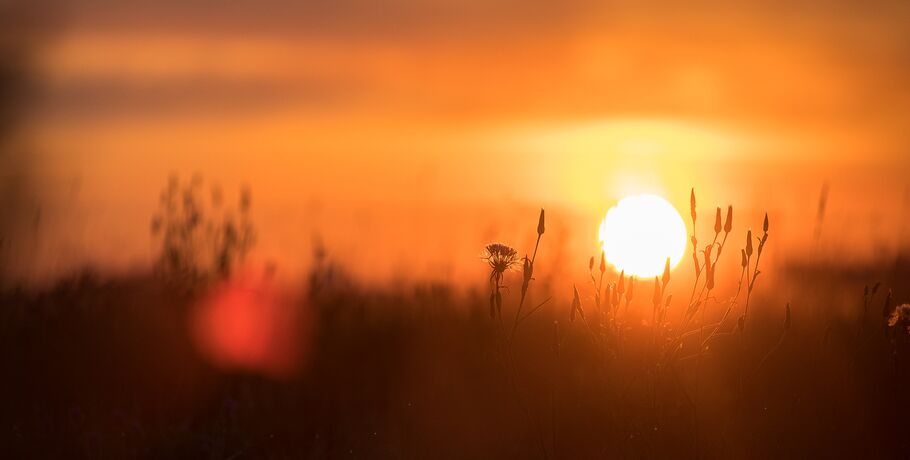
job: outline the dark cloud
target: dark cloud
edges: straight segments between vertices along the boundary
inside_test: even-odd
[[[55,19],[44,10],[45,4],[39,1],[27,1],[0,2],[0,280],[5,274],[12,261],[10,255],[21,248],[41,213],[32,179],[32,154],[20,139],[20,130],[25,120],[28,106],[32,101],[36,91],[34,62],[52,31]]]
[[[521,30],[542,33],[572,27],[578,19],[593,11],[600,2],[581,0],[558,2],[535,0],[456,0],[434,1],[399,0],[385,1],[363,0],[317,0],[305,1],[279,0],[243,0],[226,2],[214,0],[187,1],[165,0],[152,2],[138,1],[85,0],[67,6],[73,23],[94,27],[163,29],[168,30],[204,30],[241,33],[262,32],[295,34],[341,39],[410,39],[416,36],[432,36],[469,41],[473,36],[509,35]]]
[[[558,37],[582,33],[605,33],[631,26],[641,31],[643,40],[655,39],[654,34],[676,34],[674,42],[707,35],[722,39],[726,36],[743,34],[769,38],[816,39],[838,42],[861,42],[866,38],[892,34],[896,39],[909,35],[904,25],[910,17],[910,4],[897,0],[851,1],[770,2],[757,0],[734,2],[715,0],[684,2],[668,0],[617,0],[609,1],[575,0],[555,1],[541,0],[237,0],[232,1],[206,0],[187,1],[173,0],[144,1],[136,0],[57,0],[72,26],[96,29],[192,31],[243,33],[285,33],[342,40],[427,39],[466,41],[496,38]]]
[[[903,2],[729,2],[615,1],[467,0],[421,1],[332,0],[138,1],[86,0],[63,3],[74,33],[171,34],[178,37],[219,37],[282,40],[312,43],[344,43],[352,47],[338,51],[354,61],[369,56],[380,42],[393,41],[397,50],[412,58],[407,67],[395,62],[403,78],[412,78],[415,89],[432,97],[408,103],[458,111],[461,104],[482,111],[562,112],[651,111],[713,115],[736,111],[803,119],[825,115],[851,118],[864,111],[866,118],[892,117],[910,97],[904,83],[910,76],[910,4]],[[237,82],[218,75],[149,84],[112,82],[103,74],[97,82],[77,82],[62,95],[69,107],[100,101],[101,105],[149,104],[165,107],[269,104],[294,100],[309,103],[335,103],[350,85],[316,81],[314,89],[301,89],[310,85],[283,81]],[[366,83],[370,75],[356,75],[357,84],[379,92],[387,89]],[[593,38],[598,44],[584,56],[578,48]],[[599,65],[605,69],[587,73],[578,66]],[[708,88],[709,97],[699,92],[699,85]],[[288,54],[288,60],[308,58]],[[110,94],[102,94],[104,85],[110,86]]]
[[[91,118],[104,118],[113,119],[124,116],[143,115],[209,114],[216,113],[226,114],[275,109],[292,106],[297,110],[320,109],[352,103],[364,89],[363,83],[338,79],[314,78],[282,79],[257,78],[235,79],[205,74],[149,79],[133,79],[110,76],[71,79],[45,88],[36,102],[37,110],[44,119]]]

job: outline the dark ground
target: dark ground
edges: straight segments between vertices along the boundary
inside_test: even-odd
[[[499,325],[489,317],[486,292],[460,293],[447,286],[422,285],[378,291],[361,288],[343,277],[316,273],[298,308],[308,308],[314,325],[309,357],[292,375],[274,380],[251,372],[219,370],[200,355],[191,338],[188,318],[198,295],[177,290],[150,274],[104,278],[85,272],[42,292],[8,288],[0,297],[0,359],[6,376],[1,381],[0,441],[6,458],[533,458],[545,455],[551,458],[836,458],[910,458],[910,440],[904,430],[910,403],[907,335],[883,327],[882,306],[889,287],[898,303],[910,293],[908,264],[900,262],[882,269],[799,266],[780,267],[792,287],[762,286],[758,292],[792,292],[793,325],[763,365],[758,364],[780,337],[784,302],[772,294],[756,294],[754,323],[742,337],[737,332],[720,338],[707,354],[658,369],[650,365],[649,328],[632,321],[622,353],[604,357],[579,321],[569,323],[567,303],[554,301],[521,326],[514,346],[514,374],[503,357]],[[884,281],[861,323],[863,285]],[[559,320],[559,356],[554,355],[553,320]]]

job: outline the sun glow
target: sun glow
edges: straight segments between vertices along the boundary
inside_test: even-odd
[[[664,269],[666,258],[670,258],[671,267],[675,267],[683,256],[686,247],[687,231],[683,219],[672,205],[664,199],[655,195],[638,195],[624,198],[608,211],[600,227],[599,236],[607,261],[618,270],[623,270],[628,274],[640,277],[651,277],[660,275]]]

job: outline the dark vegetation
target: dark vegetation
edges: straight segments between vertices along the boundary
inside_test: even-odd
[[[518,384],[534,416],[526,418],[510,394],[497,350],[497,327],[489,319],[486,295],[457,295],[446,286],[421,286],[384,292],[362,290],[334,275],[299,306],[317,312],[310,359],[293,378],[273,380],[250,373],[220,371],[198,355],[186,329],[193,297],[172,291],[157,277],[137,275],[104,280],[85,272],[41,293],[13,290],[3,293],[0,354],[7,375],[1,383],[5,401],[0,419],[3,447],[8,458],[64,457],[315,458],[479,458],[540,456],[534,419],[540,422],[549,442],[553,419],[557,424],[557,458],[694,456],[695,408],[691,405],[692,377],[682,368],[679,382],[664,381],[657,390],[659,407],[654,407],[635,367],[636,353],[601,372],[597,354],[578,323],[562,322],[559,363],[551,357],[552,320],[565,321],[568,307],[545,309],[524,325],[514,344],[521,379]],[[737,356],[718,346],[704,357],[699,392],[699,453],[705,457],[905,457],[910,451],[902,422],[908,412],[907,335],[896,335],[896,349],[883,331],[881,294],[870,309],[865,333],[860,335],[857,317],[841,317],[826,310],[838,300],[819,293],[813,306],[795,309],[792,332],[772,359],[745,382],[746,398],[737,399]],[[840,283],[825,271],[798,271],[798,283]],[[770,345],[779,326],[779,318],[766,318],[755,341]],[[856,308],[862,310],[862,287],[856,282]],[[554,381],[557,413],[550,417]],[[758,312],[771,303],[757,302],[754,307]]]
[[[0,437],[6,458],[72,457],[247,458],[757,458],[908,457],[910,450],[903,423],[910,409],[910,309],[898,306],[910,294],[904,281],[910,277],[910,266],[902,262],[881,268],[789,264],[764,268],[778,272],[778,284],[756,285],[744,333],[738,330],[735,312],[702,352],[687,344],[674,361],[655,357],[654,314],[649,281],[637,283],[635,299],[621,314],[605,313],[606,326],[620,332],[621,342],[591,332],[596,310],[589,294],[573,306],[564,289],[531,262],[490,282],[492,291],[426,283],[372,290],[358,285],[322,249],[295,305],[312,324],[299,345],[311,351],[301,355],[294,372],[279,378],[217,367],[200,354],[190,332],[191,315],[213,280],[231,277],[219,266],[225,242],[205,234],[211,278],[165,257],[165,270],[106,278],[86,271],[39,292],[17,287],[0,293],[0,359],[7,375],[0,382],[4,402],[0,417]],[[705,319],[693,314],[693,326],[709,330],[725,311],[716,304]],[[534,311],[512,335],[511,320],[526,294],[525,312]],[[684,320],[682,310],[666,324],[669,338]],[[618,276],[606,273],[608,293],[618,288]],[[497,295],[500,281],[523,287]],[[174,284],[174,276],[192,279],[190,290]],[[176,233],[189,221],[170,220]],[[156,235],[170,224],[159,221]]]

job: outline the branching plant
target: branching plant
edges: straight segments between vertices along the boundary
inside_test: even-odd
[[[188,288],[207,280],[229,277],[239,264],[243,262],[255,242],[255,234],[250,216],[251,196],[248,188],[242,188],[236,210],[224,207],[221,189],[213,186],[208,203],[202,197],[203,184],[201,176],[196,175],[189,183],[181,185],[177,176],[172,176],[160,197],[159,208],[152,219],[150,228],[154,243],[158,246],[157,267],[160,273],[170,281]]]
[[[533,414],[518,385],[519,377],[515,363],[512,345],[517,331],[521,323],[541,308],[549,299],[545,300],[523,315],[522,312],[533,275],[535,263],[540,241],[545,231],[545,211],[541,209],[538,220],[536,244],[531,257],[519,258],[517,251],[508,245],[501,243],[491,243],[485,247],[481,257],[490,267],[490,316],[498,321],[501,333],[500,340],[504,364],[511,391],[524,415],[533,420],[538,445],[543,458],[549,458],[548,450],[543,429],[539,418]],[[502,292],[508,288],[503,283],[506,272],[517,266],[520,262],[522,266],[522,283],[520,295],[510,333],[506,335],[502,314],[503,298]],[[552,439],[555,449],[555,430]],[[555,336],[558,341],[558,331]]]

